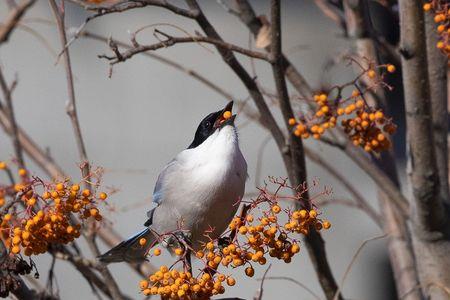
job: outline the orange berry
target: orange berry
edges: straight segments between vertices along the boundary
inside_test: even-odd
[[[11,251],[13,254],[17,254],[20,253],[20,246],[16,245],[12,247]]]
[[[6,222],[7,221],[11,220],[12,217],[11,214],[5,214],[3,218]]]
[[[313,219],[317,217],[317,212],[314,210],[310,210],[309,213],[309,217]]]
[[[64,184],[62,183],[58,183],[55,187],[56,190],[59,191],[63,191],[64,189]]]
[[[183,255],[184,251],[182,248],[176,248],[174,251],[177,256],[179,256]]]
[[[278,214],[281,210],[280,206],[276,205],[273,205],[271,209],[273,213]]]
[[[444,42],[440,41],[438,43],[437,41],[436,47],[439,49],[443,49],[444,47]]]
[[[21,242],[21,237],[19,236],[14,236],[12,240],[12,244],[15,245],[20,244]]]
[[[441,14],[437,14],[436,16],[435,14],[434,21],[435,23],[439,23],[443,21],[445,21],[446,17],[445,19],[445,15]]]
[[[234,278],[230,277],[228,277],[226,281],[227,281],[227,285],[232,286],[234,286],[236,282]]]
[[[7,168],[7,164],[3,161],[0,161],[0,169],[2,169],[2,170]]]
[[[357,108],[363,108],[364,106],[364,101],[362,100],[357,100],[355,104]]]
[[[292,244],[291,249],[290,249],[293,254],[298,253],[300,250],[300,248],[298,244]]]
[[[89,197],[91,193],[89,189],[85,189],[82,191],[82,195],[85,197]]]
[[[19,176],[23,176],[22,177],[27,175],[27,170],[26,170],[22,168],[18,170],[18,171]]]
[[[149,283],[147,280],[141,280],[139,283],[139,285],[141,289],[142,290],[146,289],[148,287]]]
[[[376,73],[374,69],[373,71],[372,69],[367,72],[368,77],[372,79],[376,77]]]
[[[289,125],[293,126],[294,124],[295,126],[296,122],[295,118],[290,118],[288,121]]]
[[[146,244],[147,240],[145,238],[141,238],[139,241],[139,243],[142,247],[143,246]]]
[[[157,248],[153,250],[153,254],[156,256],[159,256],[161,254],[161,250],[158,248]]]
[[[323,223],[322,224],[324,229],[329,229],[331,227],[331,223],[328,221],[323,221]]]
[[[71,190],[76,192],[80,190],[80,186],[78,184],[74,184],[73,186],[72,184]]]
[[[42,198],[45,200],[49,199],[51,196],[51,194],[47,191],[46,191],[42,194]]]
[[[425,11],[429,11],[432,7],[431,3],[425,3],[423,6],[423,10]]]
[[[384,118],[384,116],[383,112],[379,111],[378,110],[375,114],[375,119],[379,120],[380,119]]]
[[[231,118],[232,114],[230,111],[226,111],[223,113],[223,117],[226,121],[227,120]]]
[[[254,269],[251,267],[247,267],[245,270],[245,274],[250,277],[253,277],[254,275]]]
[[[103,192],[101,192],[99,196],[99,197],[101,200],[105,200],[107,198],[107,194]]]
[[[30,206],[34,206],[36,203],[36,198],[32,197],[34,198],[30,198],[27,202],[27,205]]]
[[[95,215],[96,217],[99,213],[98,209],[94,208],[91,208],[89,211],[91,216],[95,217]]]

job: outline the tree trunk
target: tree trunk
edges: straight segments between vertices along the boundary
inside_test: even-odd
[[[427,54],[425,41],[423,3],[419,0],[399,0],[401,32],[401,47],[403,74],[403,83],[405,94],[405,101],[407,128],[407,135],[409,150],[408,161],[410,168],[409,180],[413,192],[412,205],[411,231],[414,251],[420,284],[425,296],[431,299],[450,299],[450,243],[446,218],[443,203],[440,195],[439,174],[436,159],[435,145],[433,135],[431,108],[427,64]]]

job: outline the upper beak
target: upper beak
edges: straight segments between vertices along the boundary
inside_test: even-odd
[[[227,111],[232,112],[232,108],[234,103],[233,101],[229,101],[226,106],[221,110],[219,115],[215,122],[214,126],[215,128],[222,127],[227,124],[231,124],[234,120],[236,116],[235,114],[230,117],[232,118],[226,119],[224,117],[224,113]]]

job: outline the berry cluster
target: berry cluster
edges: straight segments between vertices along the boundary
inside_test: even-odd
[[[211,275],[210,273],[204,272],[197,278],[193,277],[190,272],[186,271],[169,270],[167,266],[161,266],[160,269],[153,274],[149,276],[148,280],[145,279],[140,281],[139,285],[144,295],[160,295],[163,297],[170,297],[170,299],[210,299],[211,295],[223,294],[225,290],[224,284],[231,286],[235,285],[235,280],[231,277],[220,274]]]
[[[388,150],[391,146],[391,141],[386,137],[396,132],[396,125],[386,118],[384,114],[381,110],[375,110],[365,105],[364,100],[358,100],[355,105],[350,105],[351,110],[355,112],[355,116],[352,118],[342,120],[341,123],[343,127],[355,146],[359,146],[363,147],[365,151],[369,152],[373,151],[378,153],[384,150]]]
[[[345,98],[341,96],[343,88],[347,85],[341,87],[337,87],[338,91],[338,95],[333,97],[326,93],[319,93],[314,96],[314,100],[316,109],[313,116],[307,120],[304,118],[299,121],[294,118],[289,119],[288,123],[292,128],[294,135],[306,139],[311,136],[315,139],[320,139],[326,131],[337,126],[339,119],[341,119],[340,124],[355,146],[360,146],[369,152],[373,151],[378,152],[389,149],[391,145],[388,136],[395,132],[396,127],[389,118],[385,117],[383,112],[368,105],[364,98],[364,91],[355,88],[349,97]],[[365,75],[369,78],[377,81],[376,85],[382,82],[373,67],[371,67],[363,72],[358,78]],[[394,65],[389,64],[380,66],[377,68],[384,69],[389,73],[394,73],[396,69]],[[357,86],[355,81],[350,84]]]
[[[437,0],[433,0],[424,4],[423,7],[424,11],[429,12],[434,12],[434,21],[437,25],[436,30],[440,38],[436,45],[436,47],[442,51],[448,57],[450,57],[450,40],[449,42],[450,34],[450,28],[449,24],[450,18],[450,9],[448,1]]]
[[[202,249],[188,249],[204,264],[204,268],[196,277],[186,270],[179,271],[162,266],[159,270],[140,282],[140,288],[144,295],[158,295],[172,299],[210,299],[213,295],[222,294],[225,290],[225,285],[232,286],[236,283],[235,279],[218,271],[219,267],[226,268],[243,268],[246,275],[250,277],[255,275],[254,264],[265,265],[269,256],[290,263],[293,256],[300,252],[300,243],[295,234],[307,235],[312,230],[330,229],[331,225],[329,221],[321,220],[317,209],[299,209],[295,210],[283,209],[278,200],[278,194],[285,187],[296,191],[296,196],[292,199],[301,203],[301,197],[302,193],[297,190],[305,187],[292,188],[288,186],[285,181],[272,181],[280,186],[273,195],[264,188],[257,198],[244,206],[243,213],[238,217],[233,218],[229,225],[229,230],[218,239],[207,242]],[[180,257],[179,262],[186,258],[186,246],[174,249],[175,254]],[[158,247],[152,251],[156,257],[162,253]],[[256,217],[251,213],[257,210],[262,217]],[[147,244],[144,239],[142,245]]]
[[[80,236],[81,225],[74,216],[78,216],[78,220],[91,219],[100,221],[102,217],[98,208],[98,203],[106,199],[107,195],[103,192],[96,195],[88,189],[81,189],[79,184],[70,184],[66,182],[59,182],[47,184],[37,178],[20,182],[11,187],[0,189],[0,194],[4,195],[9,191],[11,198],[21,200],[14,208],[14,213],[6,213],[2,216],[0,224],[1,237],[12,254],[19,254],[23,249],[23,254],[28,256],[45,253],[51,244],[67,244]],[[26,170],[19,170],[19,174],[22,178],[26,175]],[[20,210],[18,204],[25,209]]]

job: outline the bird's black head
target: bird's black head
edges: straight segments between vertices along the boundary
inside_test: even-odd
[[[188,148],[189,149],[195,148],[201,144],[211,135],[217,130],[227,125],[232,124],[234,120],[236,115],[232,115],[229,119],[224,119],[224,112],[227,111],[232,112],[233,101],[230,101],[225,107],[225,108],[216,112],[211,113],[202,120],[199,125],[196,131],[194,139]]]

